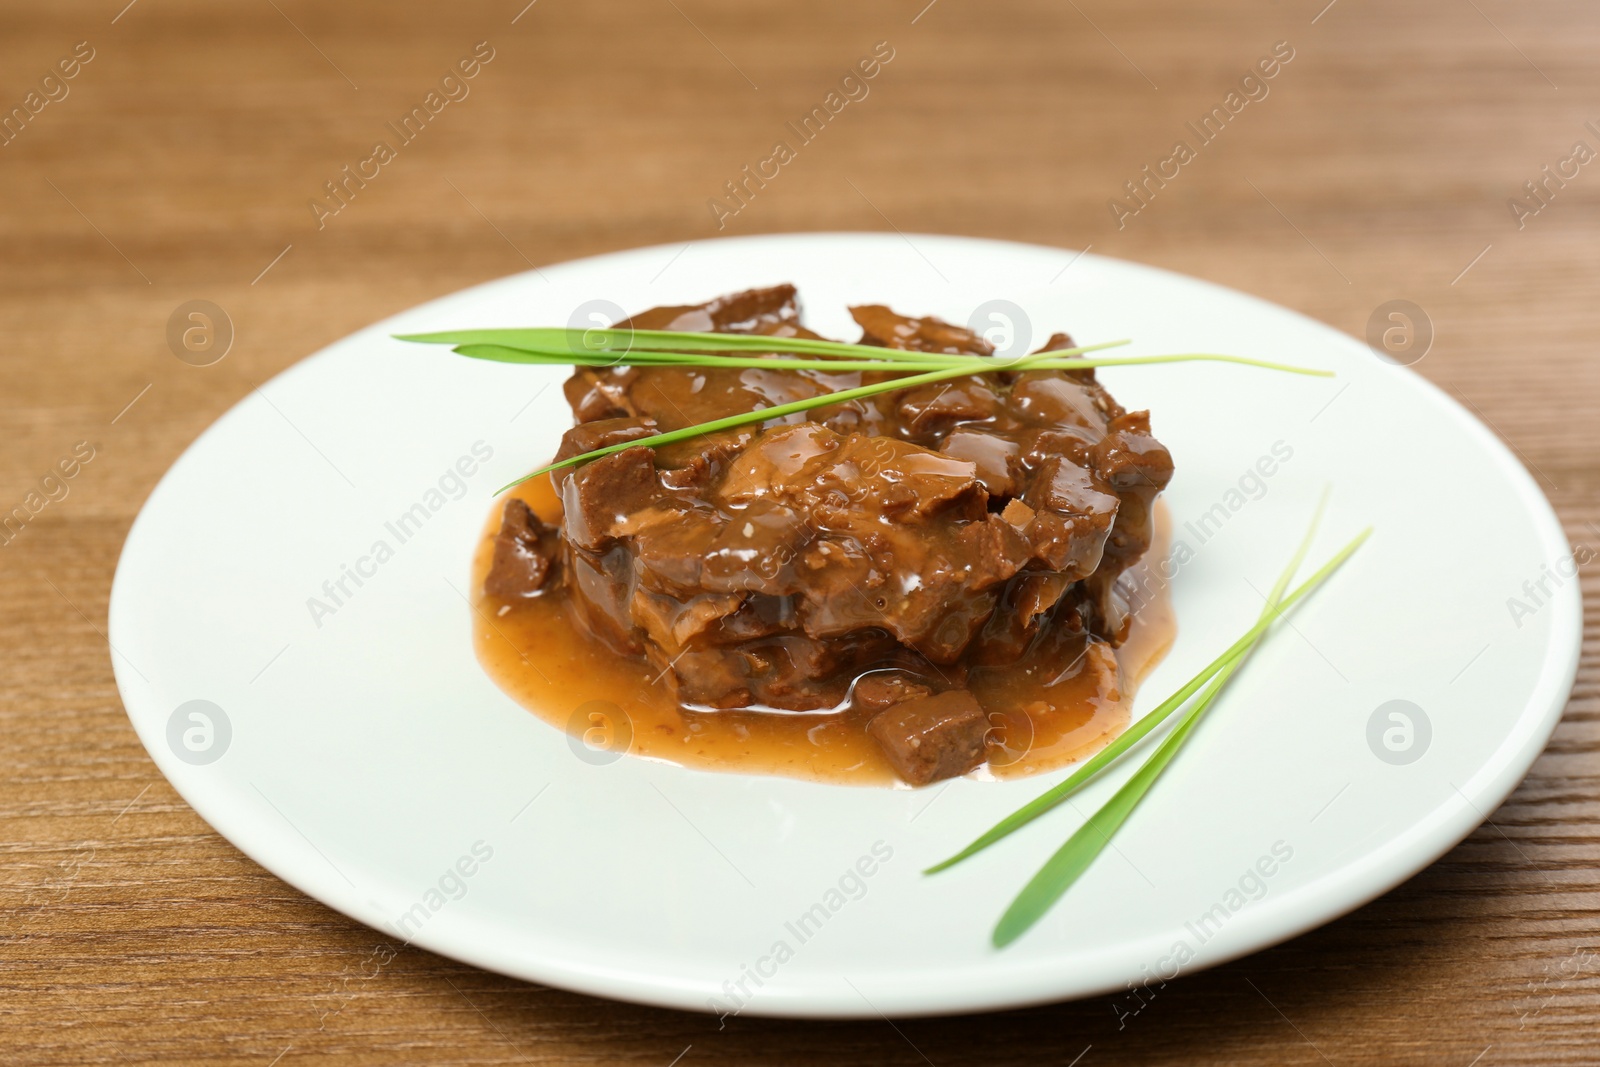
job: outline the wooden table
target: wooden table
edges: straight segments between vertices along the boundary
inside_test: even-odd
[[[1600,547],[1600,376],[1592,349],[1600,327],[1600,167],[1570,163],[1575,141],[1600,145],[1600,10],[1585,0],[1333,0],[754,3],[719,0],[393,2],[58,0],[0,11],[0,105],[24,107],[0,146],[1,509],[21,504],[81,441],[95,453],[1,548],[0,1061],[7,1063],[801,1063],[1412,1063],[1423,1064],[1600,1063],[1600,680],[1593,623],[1575,695],[1550,747],[1509,802],[1440,862],[1386,897],[1297,941],[1174,984],[1121,1028],[1107,998],[988,1017],[862,1023],[731,1021],[616,1004],[509,980],[393,944],[284,886],[211,831],[157,773],[123,716],[103,639],[108,589],[123,536],[154,482],[196,435],[255,385],[341,335],[417,302],[538,263],[718,233],[708,201],[826,95],[850,66],[887,40],[895,55],[870,86],[725,224],[724,233],[820,230],[942,231],[1047,243],[1151,263],[1248,290],[1362,336],[1376,307],[1399,298],[1423,307],[1436,337],[1419,370],[1475,410],[1514,446],[1552,498],[1575,545]],[[340,209],[308,204],[352,168],[482,40],[494,57]],[[1216,134],[1140,205],[1123,188],[1161,162],[1278,42],[1294,54]],[[167,319],[193,298],[220,304],[236,330],[230,353],[204,368],[174,358]],[[1395,477],[1426,477],[1429,456],[1401,455]],[[1507,204],[1544,179],[1544,199]]]

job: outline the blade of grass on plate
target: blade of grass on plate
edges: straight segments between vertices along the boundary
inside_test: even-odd
[[[1180,722],[1133,776],[1062,845],[1019,893],[998,922],[991,936],[996,947],[1004,947],[1032,927],[1092,864],[1174,758],[1231,677],[1247,659],[1253,645],[1235,657],[1218,672]],[[1271,622],[1278,616],[1281,606],[1270,596],[1262,616]],[[1327,574],[1342,561],[1337,556],[1318,573]],[[1285,586],[1293,571],[1289,570],[1279,582]]]
[[[1057,806],[1141,740],[1181,707],[1213,677],[1264,633],[1275,619],[1263,617],[1231,645],[1160,705],[1142,717],[1119,737],[1064,780],[1005,818],[954,855],[924,870],[926,875],[947,869],[995,843]],[[1282,599],[1278,612],[1279,616],[1311,594],[1352,554],[1370,534],[1370,530],[1364,532],[1339,551],[1322,569]]]
[[[1034,925],[1094,861],[1166,767],[1198,722],[1198,715],[1192,714],[1185,717],[1130,779],[1068,839],[1015,897],[992,931],[992,943],[998,948],[1008,945]],[[1196,703],[1196,708],[1203,710],[1242,663],[1247,653],[1235,657],[1215,675]]]

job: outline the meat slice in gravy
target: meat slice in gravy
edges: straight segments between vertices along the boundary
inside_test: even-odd
[[[983,762],[989,722],[977,700],[967,690],[953,690],[940,694],[915,698],[894,705],[873,718],[867,728],[898,775],[911,785],[924,785],[930,782],[967,773]]]
[[[512,600],[530,597],[541,592],[550,578],[556,561],[557,535],[554,529],[546,526],[521,499],[512,497],[506,501],[500,530],[495,540],[493,560],[485,583],[485,591],[491,596]]]
[[[895,704],[932,694],[933,689],[900,671],[873,671],[863,675],[856,680],[852,689],[853,707],[869,713],[880,712]]]

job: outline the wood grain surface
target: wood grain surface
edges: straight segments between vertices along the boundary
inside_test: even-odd
[[[1600,166],[1565,165],[1579,141],[1600,150],[1600,9],[1590,0],[1142,0],[894,0],[778,4],[710,0],[381,2],[377,0],[14,0],[0,7],[0,108],[14,119],[0,148],[0,511],[22,506],[80,441],[95,451],[0,547],[0,1062],[40,1064],[596,1063],[1033,1064],[1600,1064],[1600,650],[1592,607],[1578,686],[1547,753],[1491,821],[1415,879],[1351,915],[1283,946],[1177,982],[1120,1025],[1109,997],[986,1017],[860,1022],[729,1021],[607,1002],[509,980],[393,943],[287,888],[210,830],[157,773],[123,715],[104,638],[108,591],[122,538],[159,475],[204,428],[261,381],[348,332],[418,302],[539,263],[719,233],[709,202],[882,40],[895,50],[865,99],[852,103],[720,231],[858,230],[959,233],[1081,248],[1165,267],[1257,293],[1361,337],[1381,304],[1407,298],[1426,311],[1435,340],[1417,370],[1472,407],[1512,445],[1552,499],[1575,546],[1600,549],[1600,212]],[[482,40],[494,50],[469,87],[322,225],[308,204]],[[1282,40],[1294,59],[1120,229],[1108,205]],[[195,298],[222,306],[237,332],[227,358],[202,368],[175,359],[166,331],[173,309]],[[1398,454],[1394,477],[1426,478],[1431,456]],[[1519,220],[1507,203],[1545,181]],[[78,47],[73,78],[44,81]]]

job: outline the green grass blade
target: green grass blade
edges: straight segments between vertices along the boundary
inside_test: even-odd
[[[1197,724],[1254,648],[1254,642],[1226,663],[1216,674],[1180,722],[1129,780],[1068,839],[1019,893],[998,922],[991,936],[996,947],[1006,946],[1035,924],[1089,867],[1142,800],[1185,743]],[[1281,616],[1280,596],[1304,556],[1311,537],[1310,533],[1270,594],[1261,616],[1268,624]],[[1323,578],[1332,573],[1348,554],[1337,555],[1317,573]]]
[[[894,389],[903,389],[956,377],[968,376],[972,372],[965,367],[914,375],[893,381],[843,390],[714,420],[694,426],[608,446],[544,466],[496,490],[497,494],[539,475],[599,458],[612,453],[635,447],[656,447],[726,429],[757,423]]]
[[[1280,574],[1269,592],[1262,612],[1258,621],[1275,619],[1279,612],[1279,607],[1289,583],[1302,565],[1313,541],[1325,510],[1330,490],[1326,487],[1320,498],[1307,530],[1290,562]]]
[[[1023,368],[1021,362],[1004,362],[982,357],[917,354],[905,359],[810,360],[754,356],[750,357],[645,349],[578,353],[556,348],[521,347],[473,341],[457,345],[454,351],[467,357],[507,363],[587,366],[666,365],[776,369],[807,369],[840,372],[853,371],[964,368],[966,374],[984,374]],[[1311,376],[1332,377],[1332,372],[1219,353],[1181,353],[1138,357],[1074,358],[1075,354],[1099,350],[1103,345],[1026,356],[1026,369],[1052,369],[1075,370],[1202,361],[1229,363]]]
[[[1083,872],[1087,870],[1150,789],[1198,722],[1198,711],[1209,705],[1246,656],[1240,653],[1216,674],[1197,702],[1195,711],[1186,716],[1130,779],[1058,849],[1015,898],[995,926],[991,938],[995,947],[1004,947],[1026,932],[1052,907]]]
[[[1218,362],[1259,368],[1313,377],[1332,378],[1338,376],[1333,371],[1219,353],[1179,353],[1137,357],[1113,357],[1091,360],[1062,360],[1058,363],[1046,361],[1030,365],[1030,369],[1096,369],[1104,367],[1195,362]]]
[[[1189,354],[1097,360],[1055,360],[1048,354],[1034,354],[1009,365],[957,366],[838,391],[706,422],[689,427],[597,449],[539,468],[497,489],[500,493],[532,478],[551,471],[592,461],[612,453],[635,447],[656,447],[730,428],[760,423],[817,408],[948,379],[999,370],[1019,371],[1065,367],[1078,368],[1178,362],[1197,360],[1241,363],[1320,375],[1325,372],[1269,364],[1237,357],[1207,354]]]
[[[932,874],[947,869],[992,845],[1060,804],[1141,740],[1181,707],[1215,675],[1256,640],[1276,618],[1316,590],[1370,535],[1370,529],[1358,535],[1315,574],[1283,599],[1274,617],[1261,619],[1182,687],[1064,780],[1005,818],[954,855],[925,869],[924,874]]]
[[[958,367],[923,373],[889,381],[842,390],[749,412],[745,412],[685,428],[600,448],[538,469],[498,489],[497,494],[544,473],[585,462],[634,447],[655,447],[731,428],[764,422],[815,408],[828,406],[893,390],[899,390],[972,374],[971,367]],[[1029,369],[1031,361],[1046,357],[1037,355],[1019,360],[1011,369]]]
[[[849,360],[841,359],[811,360],[785,357],[737,356],[713,356],[671,352],[640,351],[582,356],[567,353],[539,352],[486,344],[463,344],[454,349],[455,353],[472,358],[502,363],[589,366],[603,368],[618,366],[676,366],[710,368],[754,368],[774,370],[818,370],[838,373],[862,371],[905,373],[921,370],[950,369],[957,365],[948,360],[924,362],[896,362],[880,360]],[[978,373],[985,367],[966,367],[966,373]]]
[[[518,328],[514,329],[476,329],[393,336],[408,342],[457,345],[493,344],[514,348],[570,354],[605,354],[637,348],[694,352],[756,351],[867,358],[888,361],[921,361],[929,359],[983,359],[987,357],[918,352],[817,339],[779,337],[760,335],[617,329]],[[1061,351],[1065,353],[1088,352],[1125,345],[1131,342],[1125,339]]]
[[[403,341],[473,347],[488,346],[543,355],[565,363],[586,363],[595,358],[621,364],[636,362],[633,358],[676,355],[709,356],[727,352],[751,352],[849,357],[881,363],[900,362],[915,364],[983,366],[992,370],[1013,369],[1018,362],[971,355],[916,352],[814,339],[646,330],[534,328],[465,330],[393,336]],[[1063,361],[1031,364],[1038,369],[1085,369],[1101,366],[1194,361],[1227,362],[1313,376],[1333,377],[1333,372],[1217,353],[1195,353],[1129,358],[1118,360],[1077,361],[1070,358],[1127,344],[1131,342],[1125,339],[1037,354],[1025,358],[1049,357]],[[467,353],[506,362],[542,362]]]

